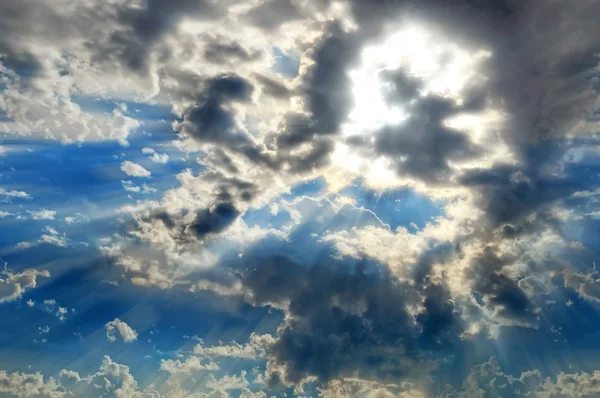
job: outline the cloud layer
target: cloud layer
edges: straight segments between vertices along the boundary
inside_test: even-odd
[[[160,130],[161,147],[134,144],[139,159],[116,153],[115,173],[102,169],[97,175],[118,174],[119,189],[135,199],[117,209],[112,231],[97,239],[97,249],[121,281],[131,288],[204,297],[255,309],[268,308],[282,317],[270,334],[252,334],[246,344],[195,345],[190,356],[161,360],[160,367],[179,388],[189,375],[205,372],[207,394],[257,396],[246,370],[218,376],[208,373],[222,369],[216,358],[261,361],[260,380],[273,390],[313,388],[322,396],[421,396],[444,391],[431,380],[476,341],[493,342],[516,328],[535,332],[549,328],[548,301],[572,293],[592,304],[600,300],[594,248],[578,241],[585,234],[572,232],[597,218],[598,148],[599,3],[589,0],[573,5],[558,1],[325,1],[84,0],[80,1],[23,1],[0,4],[0,85],[0,131],[4,137],[31,142],[44,139],[83,145],[113,140],[123,148]],[[464,381],[441,393],[446,396],[526,395],[549,396],[594,395],[596,373],[563,374],[544,380],[539,370],[508,376],[493,359],[474,368]],[[50,272],[34,268],[2,272],[0,303],[15,301]],[[119,377],[119,394],[142,395],[127,368],[106,357],[97,374],[84,378],[68,373],[76,388],[87,388],[98,377]],[[7,386],[16,386],[65,391],[62,379],[43,380],[40,374],[3,373]],[[137,342],[140,334],[117,317],[103,326],[109,341]],[[74,243],[49,226],[38,242],[66,249]],[[421,199],[434,216],[419,218],[405,205],[407,192]],[[32,197],[28,188],[0,188],[0,198],[7,203]],[[32,221],[56,221],[57,210],[27,210]],[[166,110],[159,120],[133,110],[138,103]],[[0,214],[5,219],[21,213],[15,206]],[[160,189],[138,184],[151,179]],[[400,213],[408,222],[395,222]]]

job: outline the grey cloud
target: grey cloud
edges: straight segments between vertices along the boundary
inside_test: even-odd
[[[378,153],[387,155],[394,159],[400,174],[407,174],[429,182],[447,182],[452,175],[448,162],[454,160],[467,160],[481,153],[481,149],[477,148],[464,133],[444,126],[443,122],[449,116],[455,112],[453,102],[434,96],[423,99],[410,109],[410,117],[398,127],[384,127],[375,137],[375,148]]]
[[[288,98],[291,93],[289,89],[283,84],[274,79],[264,75],[257,75],[256,78],[263,86],[263,92],[273,97],[278,98]]]
[[[228,227],[240,214],[233,204],[225,202],[219,203],[208,209],[204,209],[197,212],[195,220],[191,224],[186,227],[190,230],[199,238],[201,238],[208,234],[219,233]]]
[[[250,144],[250,138],[243,132],[232,114],[223,107],[231,101],[248,102],[253,91],[252,84],[239,76],[231,75],[222,75],[209,80],[203,93],[199,95],[198,102],[184,113],[183,120],[178,126],[178,130],[193,137],[201,142],[225,144],[230,147],[238,147]]]
[[[252,271],[240,271],[241,280],[253,302],[258,305],[284,305],[288,320],[280,326],[275,342],[266,352],[275,369],[269,376],[271,383],[300,383],[304,378],[316,376],[321,383],[342,377],[409,379],[421,370],[434,365],[422,361],[423,352],[444,350],[459,343],[458,337],[462,327],[453,304],[444,288],[429,281],[417,289],[395,279],[385,271],[365,261],[338,263],[324,258],[313,266],[301,265],[284,256],[273,257],[253,256],[246,253],[242,266]],[[425,307],[414,319],[408,308],[422,301]]]
[[[97,53],[99,59],[107,55],[118,58],[122,64],[136,71],[146,71],[149,53],[153,45],[183,17],[193,17],[200,20],[217,18],[224,15],[225,7],[229,1],[221,2],[217,5],[213,2],[206,0],[177,0],[166,2],[159,0],[145,0],[140,7],[130,7],[122,5],[116,9],[116,19],[121,26],[121,28],[112,33],[107,44],[90,41],[90,46],[97,47],[104,51]]]
[[[262,55],[259,51],[246,49],[236,41],[228,41],[222,37],[209,37],[206,38],[206,42],[204,50],[204,58],[208,61],[217,64],[224,64],[231,61],[240,62],[246,62],[256,60],[262,57]]]
[[[283,149],[294,147],[307,142],[322,139],[318,136],[336,135],[339,131],[340,124],[347,118],[353,104],[351,88],[351,83],[347,74],[359,56],[360,38],[351,34],[342,32],[338,25],[332,24],[322,39],[310,50],[315,63],[303,76],[300,90],[306,95],[308,115],[289,113],[286,118],[282,131],[277,136],[277,147]],[[328,155],[328,150],[322,154]]]
[[[278,27],[285,22],[294,20],[300,18],[301,15],[293,0],[267,0],[265,1],[261,1],[259,5],[247,12],[243,17],[255,25],[270,30]]]
[[[317,134],[336,134],[341,122],[346,119],[353,104],[351,85],[347,73],[357,61],[360,44],[359,38],[351,34],[345,34],[340,31],[340,27],[334,24],[330,27],[330,31],[314,50],[314,56],[315,66],[304,76],[306,88],[313,127],[313,132]]]
[[[528,296],[521,288],[517,282],[505,274],[504,267],[513,263],[515,258],[503,258],[494,253],[494,248],[489,246],[484,249],[483,253],[474,259],[472,267],[467,272],[469,278],[474,281],[474,292],[482,296],[485,306],[490,310],[496,313],[500,318],[504,318],[512,321],[516,320],[525,325],[534,321],[533,307]]]

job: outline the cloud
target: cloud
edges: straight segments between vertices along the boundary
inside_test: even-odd
[[[249,384],[245,377],[246,375],[246,371],[241,371],[240,376],[231,375],[227,375],[217,379],[211,374],[209,374],[206,386],[211,389],[218,391],[224,391],[233,389],[235,390],[239,389],[243,389],[249,386]]]
[[[56,216],[56,211],[52,210],[44,209],[36,211],[28,211],[31,215],[32,219],[37,220],[54,220],[55,214]]]
[[[194,221],[186,227],[195,234],[199,239],[210,233],[219,233],[228,227],[240,214],[238,210],[230,203],[219,203],[212,207],[198,212]]]
[[[258,306],[274,306],[285,315],[272,339],[260,351],[251,343],[197,348],[202,355],[247,358],[253,355],[267,359],[267,379],[273,384],[300,384],[316,380],[341,393],[369,394],[365,382],[374,381],[374,394],[400,394],[381,380],[415,381],[439,365],[436,356],[461,348],[462,340],[481,333],[492,339],[502,327],[543,327],[538,303],[556,287],[551,275],[564,275],[564,284],[589,300],[597,300],[595,271],[573,270],[566,260],[577,251],[556,211],[576,203],[592,205],[598,189],[593,178],[583,178],[577,164],[564,156],[597,130],[598,3],[585,0],[575,7],[557,2],[442,2],[346,1],[267,1],[242,3],[193,0],[129,2],[88,0],[72,6],[25,0],[0,6],[0,54],[2,130],[7,133],[73,142],[111,140],[125,144],[131,132],[152,120],[137,120],[122,104],[125,100],[159,103],[172,111],[173,146],[198,157],[199,171],[184,170],[176,176],[178,184],[161,195],[122,209],[124,238],[100,248],[138,286],[207,291]],[[359,184],[385,189],[400,186],[441,200],[443,213],[416,232],[403,227],[391,230],[378,213],[349,204],[339,205],[328,197],[280,200],[305,181],[326,180],[325,196]],[[291,220],[278,229],[248,225],[245,217],[268,206],[286,208]],[[152,173],[136,163],[124,161],[120,168],[130,177],[149,177]],[[156,163],[166,163],[169,156],[146,147],[141,152]],[[64,247],[68,242],[59,235],[47,230],[41,240]],[[123,179],[124,191],[141,194],[152,190]],[[199,366],[194,360],[165,363],[172,369]],[[100,97],[109,109],[99,113],[88,99]],[[55,211],[31,212],[33,219],[54,219]],[[115,318],[108,339],[127,328]],[[342,387],[335,382],[357,376],[364,382]],[[26,192],[3,190],[2,196],[28,198]],[[472,393],[499,386],[487,380]],[[221,382],[245,387],[236,375]],[[591,208],[585,221],[593,224],[597,210]],[[477,371],[498,373],[492,364]],[[524,381],[511,380],[506,389]]]
[[[107,339],[112,342],[117,340],[116,334],[118,333],[125,343],[129,343],[137,340],[138,335],[137,332],[126,323],[122,321],[117,318],[105,324],[105,328]]]
[[[549,378],[543,379],[539,370],[532,370],[524,372],[517,378],[502,371],[495,357],[492,357],[489,361],[473,367],[464,382],[461,391],[456,391],[452,389],[444,391],[440,396],[444,398],[453,398],[483,396],[498,396],[523,397],[534,396],[543,398],[558,397],[592,397],[600,393],[598,382],[600,378],[600,372],[596,371],[590,374],[585,372],[568,374],[561,372],[557,375],[556,380]]]
[[[42,234],[39,241],[40,242],[46,243],[61,247],[67,247],[69,244],[67,237],[61,236],[52,235]]]
[[[170,375],[175,376],[181,374],[190,375],[195,372],[206,370],[216,371],[219,370],[219,366],[213,362],[205,363],[204,365],[199,357],[188,357],[185,361],[175,360],[161,360],[160,369],[169,373]]]
[[[585,274],[578,272],[569,270],[564,272],[564,286],[574,290],[582,297],[591,301],[600,302],[600,276],[594,265],[594,270]]]
[[[121,163],[121,170],[129,176],[136,177],[149,177],[152,173],[140,165],[129,161],[125,161]]]
[[[138,383],[130,372],[129,367],[115,362],[109,357],[105,355],[100,366],[97,371],[84,377],[77,372],[66,369],[59,370],[58,377],[45,377],[41,372],[31,373],[9,373],[4,370],[0,371],[0,382],[3,387],[2,391],[10,396],[31,398],[41,396],[55,397],[72,396],[90,397],[99,394],[108,394],[120,397],[131,397],[160,396],[152,385],[143,390],[138,388]]]
[[[194,347],[194,353],[203,357],[207,357],[214,358],[223,357],[247,359],[257,359],[265,357],[265,350],[274,343],[274,339],[270,334],[260,335],[252,333],[247,344],[241,344],[233,342],[229,345],[220,345],[208,347],[205,347],[203,342],[201,342]]]
[[[224,376],[217,379],[210,374],[205,383],[195,388],[210,392],[187,391],[173,378],[163,385],[158,387],[152,384],[142,389],[132,374],[128,366],[115,362],[108,355],[104,355],[100,367],[94,372],[84,376],[75,371],[67,369],[60,370],[57,377],[45,377],[41,372],[31,373],[10,373],[0,369],[0,382],[2,386],[2,392],[11,396],[30,398],[41,396],[55,397],[70,396],[92,397],[99,394],[120,397],[129,397],[133,398],[179,396],[192,398],[205,397],[230,397],[228,390],[240,390],[240,396],[247,398],[263,398],[267,396],[264,392],[255,392],[250,390],[245,371],[241,371],[239,376]]]
[[[157,153],[153,148],[146,147],[142,149],[142,154],[152,155],[149,159],[156,163],[160,163],[164,164],[168,162],[169,158],[169,157],[166,153],[161,154]]]
[[[4,270],[0,272],[0,303],[4,303],[13,301],[19,299],[26,291],[37,287],[37,277],[43,277],[47,278],[51,275],[47,270],[27,269],[20,272],[14,272],[6,268],[6,263]]]
[[[11,190],[7,190],[3,188],[0,188],[0,195],[11,197],[20,198],[31,198],[31,196],[27,193],[23,191]]]
[[[324,383],[342,377],[384,378],[386,374],[402,374],[408,379],[421,377],[437,365],[433,362],[419,360],[417,352],[442,350],[459,342],[456,338],[462,327],[460,320],[455,317],[453,306],[441,286],[432,284],[422,290],[413,288],[380,271],[374,273],[369,264],[348,262],[340,264],[329,261],[307,268],[284,257],[271,257],[250,256],[243,264],[251,270],[243,273],[243,281],[249,300],[257,305],[270,305],[285,309],[286,319],[279,327],[274,341],[267,346],[267,378],[269,382],[301,385],[308,380],[315,379]],[[424,306],[417,314],[408,310],[420,300],[420,290],[425,298]]]
[[[149,158],[155,163],[165,164],[168,162],[169,158],[168,154],[164,153],[162,154],[155,153]]]

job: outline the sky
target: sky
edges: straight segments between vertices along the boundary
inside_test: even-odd
[[[594,1],[526,0],[2,0],[0,8],[0,397],[178,397],[245,398],[298,397],[349,398],[600,397],[600,172],[600,2]]]

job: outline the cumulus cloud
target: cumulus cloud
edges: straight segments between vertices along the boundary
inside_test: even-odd
[[[147,170],[142,166],[133,162],[129,161],[125,161],[121,163],[121,170],[129,176],[136,177],[149,177],[151,174],[151,172]]]
[[[24,198],[31,198],[31,197],[27,192],[14,190],[7,190],[3,188],[0,188],[0,195],[7,196],[7,197]]]
[[[480,396],[496,396],[527,397],[531,396],[542,397],[592,397],[600,393],[599,383],[600,377],[600,372],[596,371],[590,374],[585,372],[568,374],[560,371],[555,380],[549,377],[544,379],[539,370],[532,370],[524,372],[517,378],[502,371],[495,357],[492,357],[489,361],[473,367],[470,374],[466,378],[460,391],[450,389],[443,392],[440,397],[447,398],[471,397]]]
[[[600,302],[600,276],[594,265],[594,269],[588,273],[585,274],[580,272],[572,271],[565,271],[564,278],[564,286],[574,290],[584,298],[591,301]]]
[[[228,345],[221,345],[205,347],[203,342],[201,342],[194,347],[194,353],[203,357],[209,357],[214,358],[223,357],[247,359],[255,359],[264,358],[266,354],[266,350],[274,343],[274,339],[270,334],[260,335],[252,333],[249,339],[249,342],[245,344],[241,344],[234,342]]]
[[[195,372],[206,370],[212,370],[214,371],[219,370],[219,366],[213,362],[203,363],[199,357],[188,357],[185,361],[177,360],[161,360],[160,369],[167,372],[172,375],[184,374],[189,375]]]
[[[129,343],[137,340],[138,335],[137,332],[126,323],[117,318],[113,319],[115,320],[106,323],[105,328],[107,339],[112,342],[115,342],[117,339],[117,333],[122,338],[124,342]]]
[[[36,211],[28,211],[31,215],[32,219],[37,220],[54,220],[54,219],[56,215],[56,211],[52,210],[44,209]]]
[[[149,157],[149,159],[156,163],[160,163],[164,164],[168,162],[169,158],[168,154],[165,153],[161,154],[157,153],[153,148],[149,148],[147,147],[142,149],[142,154],[153,155]]]
[[[50,278],[50,274],[48,270],[26,269],[20,272],[15,272],[8,269],[5,264],[4,270],[0,272],[0,303],[4,303],[13,301],[19,299],[26,291],[37,287],[37,281],[38,277]]]
[[[57,377],[45,377],[41,372],[31,373],[9,373],[4,370],[0,371],[0,382],[2,386],[1,391],[9,396],[32,397],[46,396],[51,397],[76,396],[88,397],[95,396],[99,393],[104,394],[109,394],[119,397],[136,397],[159,396],[157,392],[152,385],[143,390],[138,388],[138,384],[127,366],[114,362],[110,357],[105,355],[100,366],[96,372],[83,377],[77,372],[66,369],[60,370]]]

